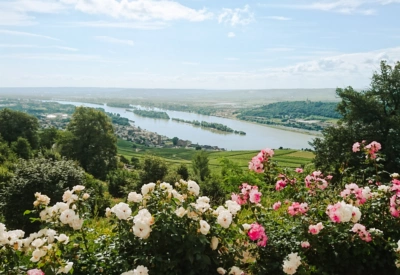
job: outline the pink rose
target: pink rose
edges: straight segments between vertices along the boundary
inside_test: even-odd
[[[45,275],[45,273],[39,269],[32,269],[28,271],[27,274],[28,275]]]
[[[274,210],[278,210],[281,206],[281,202],[279,201],[273,204],[273,208]]]

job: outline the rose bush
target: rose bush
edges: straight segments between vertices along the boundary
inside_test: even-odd
[[[8,231],[4,224],[0,224],[0,256],[3,260],[0,264],[0,272],[8,274],[61,274],[65,273],[80,274],[268,274],[400,274],[397,269],[400,265],[400,181],[398,173],[393,173],[391,182],[381,182],[380,153],[381,145],[375,141],[368,144],[364,141],[355,143],[352,149],[354,154],[358,154],[366,169],[374,169],[376,175],[366,179],[361,171],[344,174],[344,184],[331,185],[332,176],[319,171],[309,171],[300,168],[294,169],[280,169],[273,160],[274,151],[268,148],[263,150],[249,162],[249,173],[263,174],[265,184],[259,187],[250,183],[241,183],[237,192],[230,194],[222,205],[212,205],[209,197],[203,196],[197,182],[180,180],[173,185],[163,182],[143,184],[140,193],[130,192],[126,200],[106,209],[106,218],[96,221],[102,223],[102,231],[91,217],[90,200],[94,198],[86,193],[83,185],[65,191],[61,201],[52,205],[45,194],[35,193],[34,208],[44,226],[39,232],[24,236],[24,232],[19,230]]]

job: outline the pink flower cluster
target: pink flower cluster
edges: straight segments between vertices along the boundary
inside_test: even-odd
[[[318,234],[324,227],[322,223],[320,221],[319,223],[315,225],[311,225],[309,226],[309,230],[308,232],[314,235]]]
[[[266,148],[267,149],[263,149],[254,157],[252,159],[249,163],[249,169],[254,171],[258,173],[263,173],[264,171],[264,162],[268,161],[268,159],[274,155],[274,151],[272,149]]]
[[[365,241],[368,242],[372,241],[371,234],[367,231],[365,226],[358,223],[356,223],[351,230],[356,233],[358,233],[360,238]]]
[[[297,202],[293,202],[291,206],[288,207],[288,212],[291,216],[300,215],[301,215],[307,212],[308,210],[308,204],[306,203],[301,203],[301,204]]]
[[[276,183],[275,188],[278,192],[279,191],[283,189],[287,186],[288,183],[293,184],[297,183],[296,182],[296,179],[289,179],[286,175],[282,174],[279,174],[278,176],[279,180]]]
[[[27,275],[45,275],[45,274],[42,270],[38,269],[30,269],[32,270],[28,270]]]
[[[257,223],[252,223],[254,224],[251,224],[250,228],[247,234],[252,241],[254,241],[258,240],[257,245],[263,247],[265,247],[267,243],[268,238],[265,232],[265,230],[263,226]]]
[[[273,210],[277,210],[281,207],[281,203],[279,200],[277,203],[276,201],[273,205]]]
[[[350,183],[352,184],[346,184],[344,190],[339,194],[344,198],[350,198],[354,196],[356,206],[357,205],[364,204],[366,201],[372,197],[371,189],[369,187],[361,188],[356,184],[354,183]]]
[[[376,159],[376,152],[378,152],[381,148],[381,144],[375,141],[372,141],[371,143],[363,147],[367,153],[367,158],[369,157],[372,159]],[[353,152],[359,152],[361,149],[362,145],[364,145],[366,141],[362,141],[361,143],[357,142],[353,144],[352,149]]]
[[[330,218],[332,222],[338,223],[347,222],[351,221],[355,223],[358,222],[361,217],[361,213],[358,207],[353,206],[342,201],[337,203],[333,205],[328,205],[326,212],[326,213]]]
[[[301,247],[304,248],[309,248],[310,247],[310,243],[307,241],[302,241],[301,243]]]
[[[400,180],[396,179],[394,179],[391,181],[393,185],[392,186],[390,190],[393,191],[395,191],[398,195],[400,192]]]
[[[390,213],[395,217],[399,217],[400,215],[400,192],[396,192],[398,193],[394,195],[390,198]]]
[[[332,177],[333,176],[329,175],[325,177],[324,176],[321,171],[315,171],[308,175],[307,175],[305,179],[305,183],[306,187],[312,190],[317,188],[323,190],[328,186],[328,181],[332,179]]]
[[[248,200],[252,203],[258,203],[261,201],[261,197],[262,193],[258,191],[258,187],[256,186],[252,186],[246,183],[243,183],[239,188],[241,189],[241,193],[238,194],[234,193],[231,195],[231,199],[236,202],[240,205],[246,204]]]

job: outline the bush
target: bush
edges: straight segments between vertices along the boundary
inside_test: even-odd
[[[33,194],[37,192],[48,194],[51,200],[55,201],[62,195],[66,188],[70,188],[77,184],[84,185],[85,179],[85,175],[83,170],[75,165],[72,161],[60,160],[62,161],[56,161],[40,158],[28,160],[20,160],[16,165],[14,175],[12,179],[6,183],[1,196],[4,203],[3,212],[7,226],[14,229],[18,228],[30,233],[38,228],[38,224],[32,224],[27,217],[23,216],[24,211],[32,208],[34,200]]]

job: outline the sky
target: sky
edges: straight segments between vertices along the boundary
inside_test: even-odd
[[[363,89],[369,86],[372,74],[379,69],[380,60],[386,60],[391,65],[400,60],[400,0],[167,0],[0,0],[0,87],[80,87],[233,89],[320,88],[352,87]]]

